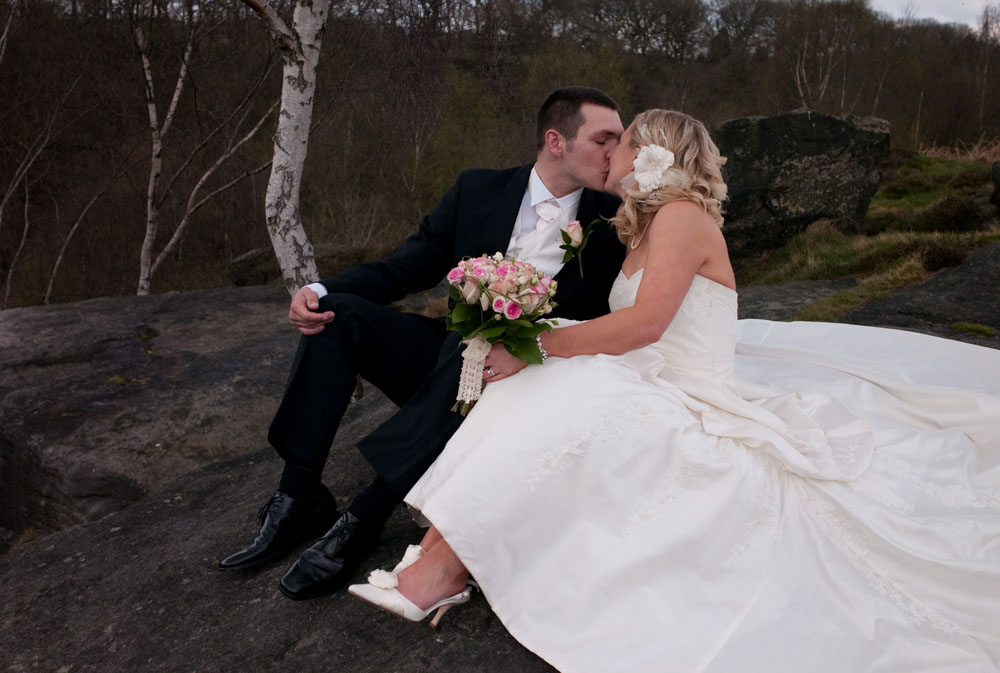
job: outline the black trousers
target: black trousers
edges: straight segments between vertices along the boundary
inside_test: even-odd
[[[334,311],[335,319],[319,334],[302,337],[290,371],[285,393],[269,429],[268,440],[284,459],[320,472],[325,466],[332,443],[355,386],[355,377],[359,374],[390,398],[401,410],[362,441],[358,447],[396,496],[401,499],[438,455],[463,418],[449,409],[454,404],[461,364],[459,335],[447,332],[442,320],[401,313],[350,294],[330,294],[320,299],[320,311]]]

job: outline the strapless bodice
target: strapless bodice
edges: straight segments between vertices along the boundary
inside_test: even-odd
[[[732,382],[737,325],[737,292],[701,275],[695,275],[684,299],[673,320],[658,340],[649,346],[662,359],[664,364],[675,372],[701,378],[706,377],[725,383]],[[610,291],[609,302],[612,311],[634,305],[643,270],[641,269],[630,277],[620,272]]]

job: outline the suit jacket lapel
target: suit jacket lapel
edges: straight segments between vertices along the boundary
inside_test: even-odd
[[[483,251],[486,255],[497,251],[506,252],[507,248],[531,172],[532,164],[520,168],[512,176],[489,215],[482,229]]]

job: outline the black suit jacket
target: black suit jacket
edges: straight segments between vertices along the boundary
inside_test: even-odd
[[[506,250],[531,171],[529,166],[502,170],[475,169],[463,172],[431,213],[424,217],[417,232],[406,240],[397,252],[387,259],[355,266],[338,275],[321,281],[328,291],[351,293],[383,305],[402,298],[408,294],[434,287],[462,259]],[[584,278],[580,276],[575,259],[565,265],[555,278],[558,282],[554,317],[587,319],[608,313],[608,293],[624,258],[625,250],[606,221],[598,220],[583,254]],[[579,204],[577,218],[584,226],[597,219],[613,216],[620,202],[614,196],[585,189]]]
[[[531,171],[531,165],[507,170],[472,170],[462,173],[431,214],[423,218],[417,232],[405,241],[395,254],[384,260],[358,265],[334,277],[321,281],[330,293],[350,293],[384,305],[413,292],[435,287],[462,258],[506,251]],[[359,443],[359,449],[395,493],[402,498],[430,465],[463,419],[449,408],[454,404],[461,365],[461,339],[457,333],[449,333],[442,343],[433,372],[401,410]],[[606,220],[597,221],[583,254],[584,278],[580,276],[578,264],[571,259],[554,278],[558,281],[556,297],[557,306],[550,316],[584,320],[608,313],[608,295],[625,255],[625,249]],[[585,189],[579,204],[577,218],[585,225],[596,219],[613,217],[620,201],[614,196]]]

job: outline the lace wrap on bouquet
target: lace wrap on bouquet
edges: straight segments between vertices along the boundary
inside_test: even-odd
[[[461,409],[465,414],[480,398],[482,393],[482,374],[486,357],[490,351],[492,346],[479,333],[476,336],[463,342],[466,346],[462,354],[463,364],[460,378],[455,410]]]

